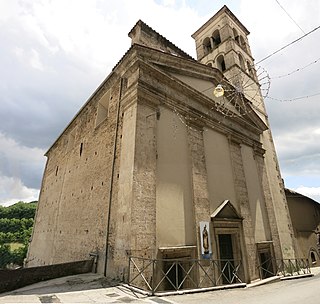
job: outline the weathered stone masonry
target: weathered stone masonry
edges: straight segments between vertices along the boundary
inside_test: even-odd
[[[129,32],[133,45],[117,64],[107,78],[93,94],[47,152],[47,159],[32,239],[28,253],[27,266],[48,265],[85,259],[92,253],[98,253],[98,272],[125,281],[129,273],[128,262],[130,256],[151,259],[197,258],[202,260],[200,222],[208,223],[213,259],[241,260],[241,273],[247,283],[259,277],[258,266],[266,257],[281,259],[295,256],[293,235],[276,156],[261,94],[257,94],[256,106],[249,102],[236,107],[230,97],[230,109],[234,115],[226,115],[219,110],[219,101],[212,90],[228,76],[243,73],[245,79],[253,79],[252,89],[259,89],[254,72],[245,70],[241,64],[239,54],[249,63],[253,61],[246,37],[249,33],[227,7],[224,7],[195,33],[198,62],[141,21]],[[160,277],[167,266],[158,262],[156,277]],[[152,274],[150,268],[144,275],[150,283]],[[220,27],[220,41],[216,33]],[[240,114],[242,109],[247,111],[245,115]],[[233,90],[230,83],[226,88]]]

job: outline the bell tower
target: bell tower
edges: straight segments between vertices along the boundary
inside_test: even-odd
[[[247,37],[250,33],[246,28],[229,9],[227,6],[224,6],[191,36],[195,39],[196,46],[197,60],[206,65],[219,69],[235,88],[244,94],[253,104],[263,117],[266,115],[256,71],[254,67],[254,59],[252,56]]]
[[[197,56],[197,60],[204,64],[217,68],[227,75],[229,71],[236,66],[249,75],[251,75],[251,68],[253,65],[253,58],[249,46],[247,37],[250,33],[244,26],[228,8],[227,6],[223,6],[217,13],[195,32],[191,37],[195,39]]]
[[[265,201],[267,208],[270,212],[270,225],[275,245],[275,250],[279,250],[276,256],[286,258],[295,258],[295,244],[293,236],[293,230],[285,195],[276,153],[264,103],[264,94],[262,86],[270,79],[268,75],[261,78],[261,71],[254,67],[254,59],[252,56],[247,37],[250,33],[246,28],[229,9],[227,6],[223,6],[219,11],[195,32],[192,36],[195,40],[196,46],[197,60],[201,63],[220,70],[224,77],[225,84],[221,83],[220,88],[221,95],[215,97],[221,97],[224,93],[223,86],[231,84],[233,88],[232,91],[243,99],[245,103],[249,103],[252,110],[256,112],[268,127],[260,136],[260,140],[265,151],[263,157],[263,165],[261,165],[261,171],[266,173],[264,181],[269,190],[265,195]],[[249,112],[237,115],[245,117]],[[226,98],[233,99],[230,95]]]

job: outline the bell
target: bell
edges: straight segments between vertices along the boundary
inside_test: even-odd
[[[222,97],[224,94],[224,90],[221,84],[218,84],[214,90],[213,93],[215,97]]]

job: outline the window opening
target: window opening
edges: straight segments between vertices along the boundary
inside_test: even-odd
[[[233,33],[235,41],[239,44],[240,44],[239,37],[239,35],[236,29],[234,27],[233,29]]]
[[[238,54],[240,66],[242,70],[243,69],[245,72],[245,65],[244,60],[241,54]]]
[[[210,38],[206,37],[208,38],[205,38],[203,43],[204,51],[205,55],[206,55],[212,51],[212,48]]]
[[[225,64],[224,57],[223,55],[219,55],[217,58],[217,65],[218,69],[222,71],[222,72],[226,70],[226,66]]]
[[[221,42],[221,39],[219,30],[215,30],[212,35],[213,45],[214,48],[218,46]]]
[[[247,51],[246,43],[243,37],[241,35],[240,38],[240,45],[243,49]]]
[[[83,143],[81,143],[80,146],[80,157],[82,155],[83,149]]]

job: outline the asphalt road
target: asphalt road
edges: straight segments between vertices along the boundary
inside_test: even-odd
[[[224,304],[302,304],[320,304],[320,275],[316,275],[316,276],[309,278],[282,281],[256,287],[252,288],[225,290],[202,293],[185,295],[172,296],[164,298],[176,303],[201,304],[211,303]]]
[[[0,294],[0,304],[9,303],[103,303],[158,304],[177,304],[181,303],[186,304],[205,304],[209,303],[222,304],[320,304],[320,267],[313,277],[282,281],[249,288],[242,288],[195,293],[161,297],[148,297],[138,294],[127,288],[121,285],[110,287],[110,285],[103,276],[95,274],[85,274],[61,278],[42,282],[19,289],[8,293]]]

